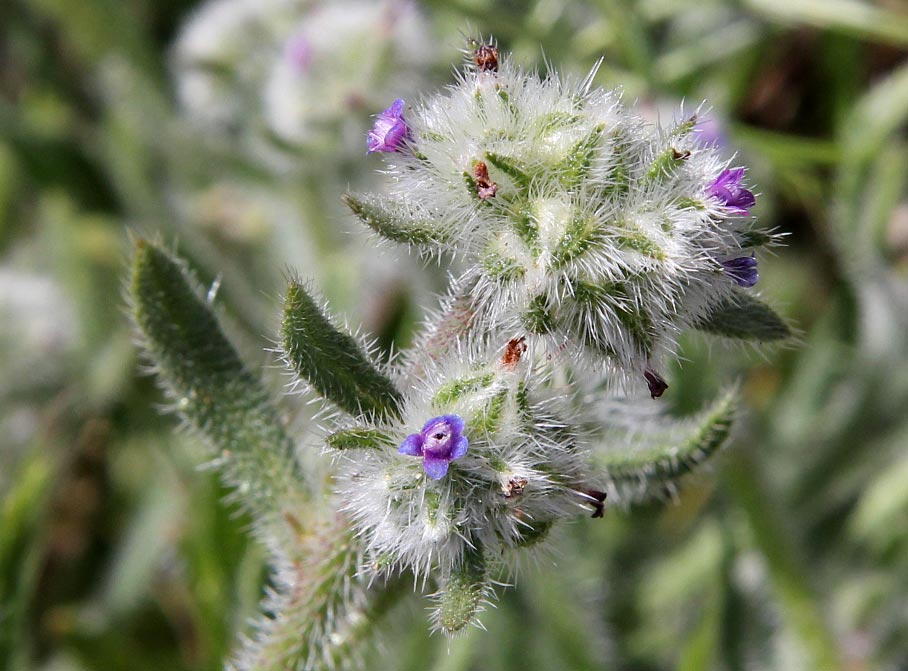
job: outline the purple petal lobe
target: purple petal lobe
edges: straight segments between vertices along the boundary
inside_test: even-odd
[[[397,99],[391,106],[376,116],[372,129],[367,134],[367,145],[369,153],[378,152],[392,152],[399,151],[403,141],[409,133],[409,129],[403,117],[404,99]]]
[[[460,436],[455,443],[453,451],[451,457],[452,460],[457,459],[465,455],[468,449],[469,443],[468,439],[464,436]]]
[[[436,425],[443,422],[449,426],[452,432],[458,434],[462,433],[464,426],[464,420],[457,415],[445,415],[433,418],[427,421],[422,430],[424,435],[432,429]]]
[[[449,465],[449,459],[439,459],[431,458],[427,456],[424,460],[424,469],[426,473],[431,479],[438,480],[444,477],[447,473]]]
[[[397,449],[400,454],[411,456],[423,456],[423,451],[422,447],[423,443],[423,439],[421,434],[409,434]]]
[[[759,276],[755,254],[750,256],[740,257],[726,261],[721,262],[726,274],[740,286],[745,287],[752,287],[758,282]]]
[[[723,203],[730,213],[744,216],[749,215],[749,209],[755,205],[755,198],[752,192],[740,185],[744,175],[744,168],[724,169],[707,189],[707,193]]]

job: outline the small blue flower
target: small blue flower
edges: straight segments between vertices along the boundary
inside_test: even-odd
[[[734,280],[739,286],[746,287],[751,287],[755,285],[760,277],[757,268],[757,260],[753,253],[749,256],[741,257],[721,262],[726,274]]]
[[[402,142],[410,132],[403,115],[404,99],[397,99],[391,106],[376,116],[372,129],[367,132],[367,145],[369,153],[378,152],[392,152],[399,151]]]
[[[447,472],[450,462],[465,455],[469,445],[468,440],[462,433],[465,421],[457,415],[444,415],[427,420],[420,433],[409,434],[398,448],[398,452],[405,455],[423,457],[425,473],[431,478],[437,480],[443,478]]]
[[[724,169],[708,188],[707,193],[723,202],[731,213],[743,216],[749,215],[749,209],[755,205],[755,198],[752,192],[740,185],[744,174],[744,168]]]

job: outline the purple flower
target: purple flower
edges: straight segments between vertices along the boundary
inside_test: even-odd
[[[425,471],[430,478],[437,480],[443,478],[447,472],[450,462],[463,456],[467,451],[469,443],[467,438],[462,435],[464,420],[456,415],[444,415],[427,420],[420,433],[409,434],[398,448],[398,452],[405,455],[423,457]]]
[[[285,56],[294,69],[298,73],[304,73],[308,71],[312,63],[314,55],[312,46],[308,39],[302,35],[298,35],[291,38],[287,43],[285,47]]]
[[[757,268],[757,260],[754,254],[720,262],[726,272],[739,286],[746,287],[751,287],[755,285],[760,277]]]
[[[409,133],[409,129],[403,116],[404,99],[397,99],[391,106],[376,116],[372,129],[367,134],[367,140],[368,152],[394,152],[399,150],[401,143]]]
[[[741,186],[741,180],[744,174],[744,168],[724,169],[715,180],[707,189],[707,193],[721,201],[727,206],[728,210],[734,214],[745,216],[749,215],[749,209],[755,205],[755,199],[753,193]]]

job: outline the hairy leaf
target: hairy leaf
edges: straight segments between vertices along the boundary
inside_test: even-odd
[[[446,236],[432,222],[423,220],[413,216],[404,205],[371,196],[357,196],[347,193],[343,198],[348,207],[368,226],[379,235],[394,242],[416,245],[422,247],[435,247],[446,243]]]
[[[790,328],[783,319],[770,307],[758,299],[742,291],[738,291],[713,309],[710,314],[693,325],[695,329],[728,338],[768,342],[786,339],[792,335]]]
[[[300,283],[294,281],[289,284],[285,301],[283,322],[281,328],[281,341],[286,362],[297,375],[308,381],[319,394],[352,415],[373,414],[381,418],[397,414],[400,395],[391,381],[375,368],[355,339],[350,334],[337,329],[313,298]]]
[[[446,581],[442,590],[435,596],[436,604],[432,616],[434,627],[448,635],[456,634],[475,621],[477,616],[483,609],[483,600],[490,590],[484,557],[480,548],[466,552],[461,565],[454,569]]]
[[[206,439],[215,454],[225,480],[241,492],[237,499],[256,516],[282,515],[285,507],[299,501],[308,491],[304,476],[294,455],[294,446],[284,429],[281,419],[259,379],[247,369],[226,337],[209,305],[200,296],[183,263],[147,241],[139,240],[136,247],[129,290],[132,304],[132,316],[161,383],[175,402],[175,410]]]
[[[595,455],[597,465],[603,468],[619,499],[642,500],[658,494],[668,486],[706,461],[724,445],[730,434],[737,405],[737,392],[733,390],[728,392],[697,418],[681,421],[666,419],[641,419],[632,426],[616,427],[606,437],[607,442],[617,446],[612,449],[598,451]]]

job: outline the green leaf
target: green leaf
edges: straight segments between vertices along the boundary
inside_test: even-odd
[[[4,464],[11,486],[0,489],[0,668],[13,669],[32,668],[31,652],[36,638],[33,620],[35,600],[40,593],[42,570],[46,566],[47,521],[56,466],[49,450],[36,449],[25,457],[14,469],[7,460]]]
[[[483,609],[483,600],[489,590],[485,561],[481,549],[477,548],[466,552],[461,564],[452,571],[440,593],[435,596],[436,605],[431,617],[435,627],[447,635],[456,634],[475,621],[477,616]]]
[[[626,427],[614,426],[606,437],[607,442],[617,447],[607,450],[602,450],[595,454],[596,464],[606,472],[608,478],[623,497],[635,500],[643,500],[660,493],[682,476],[692,471],[707,460],[723,446],[730,434],[738,401],[737,390],[731,390],[697,418],[680,422],[663,418],[656,420],[641,419]]]
[[[404,205],[395,203],[388,200],[367,196],[356,196],[347,193],[342,199],[365,224],[382,237],[398,243],[411,244],[422,247],[440,246],[447,242],[447,237],[439,230],[433,222],[414,217]]]
[[[398,415],[400,395],[391,381],[375,368],[352,335],[337,329],[312,297],[299,282],[291,281],[286,295],[281,333],[281,342],[287,364],[298,375],[309,382],[318,393],[350,414],[374,414],[380,418]]]
[[[294,446],[284,429],[281,419],[259,379],[247,369],[226,337],[209,305],[200,296],[183,263],[147,241],[138,240],[129,284],[133,319],[161,383],[175,402],[175,410],[206,439],[215,454],[225,480],[241,492],[239,499],[256,517],[276,514],[282,516],[285,509],[308,497],[308,487],[294,452]]]
[[[747,293],[738,291],[719,304],[705,317],[693,324],[693,328],[709,333],[722,336],[727,338],[768,342],[783,340],[790,337],[792,333],[785,321],[771,308],[763,302]]]

